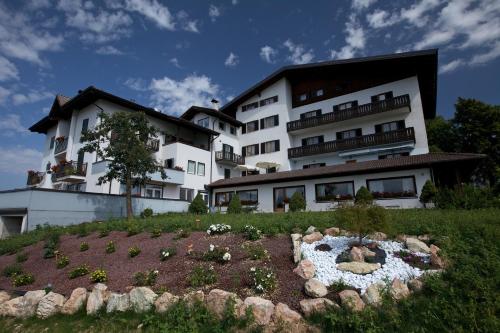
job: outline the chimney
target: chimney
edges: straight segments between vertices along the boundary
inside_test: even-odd
[[[213,109],[218,110],[219,110],[219,101],[215,99],[212,99],[211,102]]]

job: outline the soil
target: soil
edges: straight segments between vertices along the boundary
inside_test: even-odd
[[[28,255],[28,260],[20,264],[24,271],[34,274],[35,281],[32,285],[16,288],[12,286],[10,278],[0,275],[0,288],[8,291],[41,289],[51,284],[54,291],[68,297],[73,289],[80,287],[91,289],[93,285],[87,275],[69,280],[69,272],[81,264],[89,264],[90,272],[99,268],[104,269],[108,276],[107,286],[113,292],[126,292],[133,283],[133,276],[137,271],[158,270],[159,274],[153,290],[163,288],[172,293],[179,295],[192,290],[186,280],[195,265],[213,265],[217,274],[218,279],[215,284],[204,288],[205,292],[217,288],[237,293],[242,299],[254,294],[250,286],[249,268],[254,267],[271,267],[277,275],[278,287],[274,292],[262,296],[276,303],[283,302],[298,311],[299,301],[306,297],[303,291],[304,280],[292,272],[295,267],[292,258],[292,244],[289,235],[266,237],[253,243],[260,242],[270,255],[270,259],[263,261],[250,260],[242,245],[248,242],[241,235],[229,233],[224,235],[210,236],[203,232],[193,232],[186,238],[174,240],[176,233],[165,233],[154,239],[148,232],[128,237],[126,233],[116,231],[100,239],[96,233],[83,237],[72,235],[65,235],[60,238],[59,252],[69,257],[70,263],[65,268],[56,269],[56,258],[43,259],[43,241],[23,249]],[[208,251],[210,243],[223,248],[228,247],[231,255],[230,262],[223,264],[204,262],[187,255],[187,249],[191,244],[194,251]],[[164,261],[159,261],[160,249],[176,247],[177,254]],[[16,254],[0,256],[0,272],[7,265],[15,264]],[[141,253],[133,258],[128,258],[128,248],[135,245],[141,249]],[[106,244],[111,240],[115,242],[116,252],[109,254],[105,253]],[[83,241],[89,244],[88,251],[80,252],[80,245]]]

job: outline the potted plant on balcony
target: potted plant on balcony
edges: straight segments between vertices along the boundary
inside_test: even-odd
[[[174,170],[180,171],[184,171],[184,169],[180,166],[176,166],[175,165]]]

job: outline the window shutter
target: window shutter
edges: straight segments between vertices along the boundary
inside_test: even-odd
[[[322,135],[318,137],[318,141],[319,143],[323,143],[324,141],[324,136]]]
[[[316,116],[318,116],[322,115],[322,110],[320,109],[318,110],[316,110]]]
[[[302,146],[306,146],[307,144],[306,139],[302,139]]]
[[[264,118],[262,119],[260,119],[260,128],[263,129],[265,128],[265,122]]]
[[[336,138],[337,140],[341,140],[343,138],[342,133],[343,132],[336,132]]]
[[[338,111],[338,105],[334,105],[333,107],[333,111],[336,112]]]
[[[275,151],[280,151],[280,142],[281,141],[277,140],[275,142]]]
[[[246,132],[246,124],[243,124],[242,127],[242,134],[245,134]]]
[[[393,93],[391,90],[389,93],[388,91],[385,95],[386,99],[390,99],[393,98]]]
[[[246,147],[242,147],[242,156],[245,157],[246,155]]]
[[[405,127],[405,121],[403,120],[401,120],[397,122],[397,128],[400,129],[404,129]]]
[[[306,118],[304,113],[300,114],[300,119],[302,120]]]
[[[371,102],[374,103],[378,101],[378,95],[374,95],[376,96],[371,96]]]
[[[255,146],[255,155],[258,155],[259,153],[259,145],[257,144],[253,145]]]
[[[264,154],[265,152],[265,143],[261,143],[261,153]]]
[[[280,116],[276,115],[274,117],[274,125],[277,126],[279,125],[279,117]]]
[[[352,107],[357,107],[358,105],[358,101],[356,100],[352,102]]]
[[[255,130],[259,130],[259,121],[257,120],[254,121],[255,125]]]
[[[375,126],[375,132],[377,133],[381,133],[382,131],[382,125],[380,124],[376,125]]]
[[[356,130],[356,136],[361,136],[362,134],[362,130],[363,129],[359,128],[357,129]]]

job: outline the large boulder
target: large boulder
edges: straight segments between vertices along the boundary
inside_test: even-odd
[[[409,279],[407,286],[408,284],[409,289],[414,292],[418,292],[418,291],[422,290],[423,286],[423,282],[421,280],[417,279],[411,279],[410,281]]]
[[[59,293],[50,292],[42,298],[39,303],[37,309],[36,314],[38,318],[44,319],[49,317],[60,312],[63,306],[65,301],[65,297]]]
[[[86,311],[89,316],[95,314],[104,306],[108,299],[110,294],[106,285],[101,283],[97,283],[93,288],[92,291],[88,297],[86,307]]]
[[[214,313],[218,318],[223,318],[229,300],[233,300],[235,304],[234,305],[234,312],[236,316],[240,316],[244,314],[244,310],[243,301],[234,293],[233,293],[218,289],[211,290],[206,298],[206,302],[208,309]]]
[[[390,292],[392,296],[395,300],[400,300],[409,296],[410,295],[410,291],[407,285],[403,282],[397,278],[396,278],[392,281],[391,285]]]
[[[377,283],[370,285],[362,296],[362,300],[367,304],[372,305],[377,305],[381,303],[382,301],[382,296],[381,294],[384,288],[385,287],[383,283]]]
[[[305,293],[309,296],[315,298],[320,298],[325,296],[329,293],[325,285],[318,280],[313,278],[306,281],[304,288],[305,286]]]
[[[324,234],[326,235],[333,236],[338,236],[340,233],[340,229],[336,227],[332,227],[324,230]]]
[[[205,298],[203,291],[199,290],[197,291],[193,291],[186,294],[183,297],[184,302],[190,307],[198,303],[203,303]]]
[[[365,304],[356,291],[352,290],[345,290],[339,293],[339,295],[342,306],[352,311],[361,311],[365,308]]]
[[[293,251],[294,263],[298,263],[301,259],[301,243],[302,235],[300,234],[291,234],[291,238],[293,247]]]
[[[244,302],[246,308],[249,308],[253,315],[256,323],[259,325],[266,325],[270,322],[274,312],[275,306],[271,301],[264,299],[260,297],[247,297]]]
[[[305,232],[306,236],[307,235],[311,234],[317,231],[317,228],[313,226],[309,226],[307,230]]]
[[[21,318],[24,312],[23,310],[22,303],[23,298],[22,296],[20,297],[14,298],[4,302],[0,305],[0,317],[3,316],[7,316]]]
[[[0,304],[0,316],[10,316],[18,318],[25,318],[32,317],[36,312],[38,305],[41,300],[46,294],[44,290],[37,290],[35,291],[28,291],[24,296],[11,299]]]
[[[4,291],[0,291],[0,304],[1,304],[11,299],[11,297],[8,293]]]
[[[130,298],[129,294],[125,293],[121,294],[115,293],[111,293],[108,300],[106,310],[107,313],[116,312],[125,312],[129,310],[130,308]]]
[[[323,237],[323,236],[319,231],[318,233],[317,231],[303,237],[302,240],[304,242],[310,244],[317,241],[321,240]]]
[[[310,279],[314,277],[315,271],[315,267],[314,263],[310,260],[306,259],[301,261],[300,262],[297,267],[293,270],[296,274],[305,279]]]
[[[87,301],[88,293],[86,289],[84,288],[77,288],[72,291],[72,292],[69,298],[64,304],[61,310],[61,313],[69,315],[75,314],[77,312],[84,306],[86,301]]]
[[[442,269],[446,267],[446,263],[444,259],[436,253],[431,253],[430,257],[430,261],[431,265],[439,269]]]
[[[167,311],[170,307],[179,301],[179,297],[167,292],[166,292],[156,299],[154,305],[157,313],[163,313]]]
[[[344,262],[337,264],[337,269],[343,271],[349,271],[356,274],[366,274],[371,273],[381,267],[380,263],[375,263],[355,262]]]
[[[298,322],[302,320],[302,316],[297,312],[293,310],[290,309],[289,306],[283,303],[279,303],[275,306],[274,317],[275,321],[280,321],[286,323],[293,323]]]
[[[430,249],[425,243],[421,241],[416,238],[412,238],[408,237],[405,242],[408,249],[413,252],[419,252],[428,254],[430,253]]]
[[[362,251],[361,248],[357,247],[352,247],[349,253],[349,257],[352,262],[364,262],[364,256]]]
[[[429,248],[430,250],[431,255],[432,253],[437,254],[440,250],[441,249],[437,246],[433,244],[431,244]]]
[[[368,235],[368,238],[377,241],[385,241],[387,239],[387,235],[385,233],[381,232],[375,232],[373,233]]]
[[[305,316],[308,316],[314,313],[318,313],[325,312],[329,306],[330,307],[339,308],[337,304],[330,300],[325,298],[317,298],[313,299],[304,299],[300,301],[300,305],[301,309]]]
[[[158,296],[157,294],[153,292],[150,288],[144,287],[136,287],[131,290],[129,294],[131,307],[134,311],[139,312],[146,312],[150,310],[154,303],[154,302]]]

